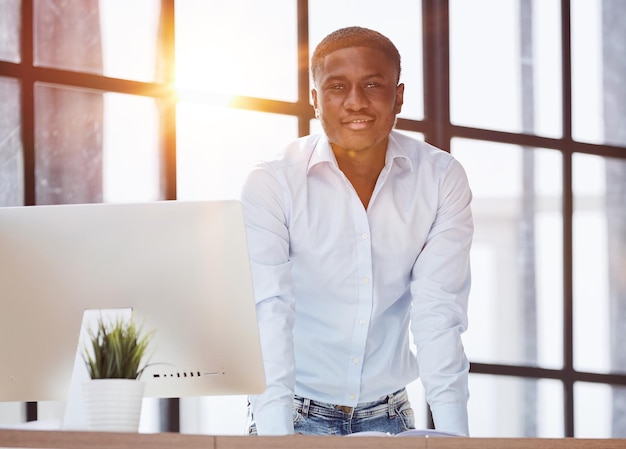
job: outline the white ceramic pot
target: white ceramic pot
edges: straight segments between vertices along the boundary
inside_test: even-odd
[[[88,428],[95,431],[132,432],[138,431],[145,385],[142,381],[130,379],[96,379],[87,381],[83,385],[84,402]]]

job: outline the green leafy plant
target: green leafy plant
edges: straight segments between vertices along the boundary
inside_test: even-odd
[[[106,323],[100,316],[95,329],[88,329],[90,345],[83,348],[82,355],[91,379],[108,379],[112,378],[131,379],[138,379],[147,366],[147,349],[154,333],[152,332],[142,334],[142,328],[137,326],[133,320],[124,320],[120,318]]]

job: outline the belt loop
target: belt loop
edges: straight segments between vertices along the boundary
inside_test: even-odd
[[[309,411],[311,400],[307,398],[304,398],[303,400],[302,413],[304,417],[308,417],[309,415]]]
[[[388,394],[388,414],[390,419],[391,419],[395,418],[396,414],[394,403],[394,394],[390,394],[389,396]]]

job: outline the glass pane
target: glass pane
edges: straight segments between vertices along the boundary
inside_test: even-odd
[[[562,157],[557,151],[461,139],[453,139],[451,152],[465,167],[473,193],[473,207],[475,234],[472,249],[472,285],[469,310],[470,326],[465,338],[466,349],[470,360],[488,363],[518,364],[554,368],[562,368],[562,269]]]
[[[91,91],[83,91],[76,89],[65,89],[37,83],[35,87],[35,152],[36,204],[54,204],[102,202],[102,145],[103,101],[102,94]]]
[[[624,204],[626,196],[626,159],[616,159],[590,155],[574,154],[572,158],[574,203],[573,234],[574,366],[579,371],[626,373],[626,355],[623,330],[626,325],[626,231],[626,218]]]
[[[75,0],[63,2],[48,0],[34,1],[35,33],[34,61],[36,65],[68,70],[102,74],[106,76],[144,81],[152,81],[157,79],[157,43],[159,24],[160,0],[134,0],[130,2],[123,0]]]
[[[389,0],[384,3],[385,7],[381,8],[381,2],[376,0],[346,1],[326,0],[309,1],[309,36],[310,54],[315,47],[326,35],[335,30],[343,27],[356,25],[371,28],[384,34],[395,44],[399,51],[402,59],[402,67],[401,82],[405,83],[404,103],[400,117],[415,119],[423,119],[422,32],[422,11],[421,0]]]
[[[626,387],[578,382],[574,386],[575,438],[626,438]]]
[[[450,57],[451,119],[455,124],[514,132],[523,132],[559,138],[562,133],[561,93],[560,0],[535,1],[525,0],[450,0]]]
[[[626,16],[626,1],[572,0],[571,4],[572,26],[572,133],[576,140],[595,143],[605,143],[626,146],[626,91],[623,84],[626,67],[626,28],[623,21]]]
[[[24,204],[24,187],[23,146],[21,132],[21,125],[20,86],[18,80],[0,77],[0,206],[20,206]]]
[[[179,199],[215,199],[238,198],[243,180],[254,161],[272,156],[281,151],[286,144],[297,137],[298,128],[296,117],[205,105],[181,101],[177,108],[177,195]]]
[[[5,0],[0,2],[0,60],[3,60],[16,63],[20,62],[20,26],[21,16],[20,12],[21,0]]]
[[[290,101],[297,101],[297,85],[298,55],[296,25],[297,21],[296,2],[280,0],[234,0],[221,2],[201,0],[176,0],[176,84],[184,98],[186,90],[200,90],[232,95],[239,95]]]
[[[103,201],[108,202],[132,202],[151,201],[163,199],[161,192],[161,154],[159,138],[159,118],[156,100],[152,98],[112,93],[104,93],[103,150],[102,160],[103,170]]]
[[[563,400],[563,389],[560,381],[545,379],[537,380],[504,376],[469,374],[470,399],[468,405],[470,433],[472,437],[499,438],[522,437],[559,438],[564,436]]]
[[[35,107],[36,194],[38,204],[86,203],[108,201],[135,201],[159,199],[160,157],[158,138],[158,118],[156,106],[153,99],[136,96],[62,88],[38,83],[35,87]]]

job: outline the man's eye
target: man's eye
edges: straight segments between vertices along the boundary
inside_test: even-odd
[[[334,90],[340,90],[344,89],[344,87],[343,85],[335,84],[336,85],[331,85],[330,84],[329,89]]]
[[[377,83],[373,82],[369,82],[367,83],[366,83],[365,87],[368,88],[372,88],[380,86]]]

